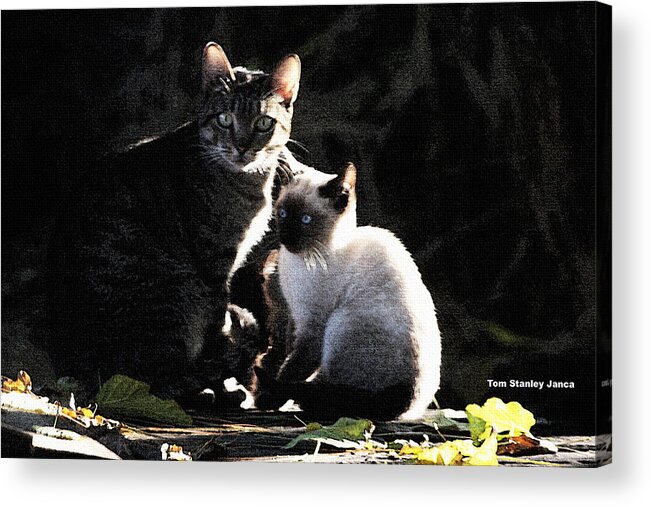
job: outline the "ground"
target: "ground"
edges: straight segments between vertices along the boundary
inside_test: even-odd
[[[324,444],[318,447],[314,441],[303,441],[290,449],[284,448],[292,439],[306,431],[301,412],[238,410],[220,416],[193,416],[194,426],[187,428],[164,428],[133,424],[110,430],[103,428],[83,428],[59,417],[56,428],[69,429],[86,437],[81,439],[68,440],[41,435],[42,430],[35,431],[35,427],[52,427],[54,417],[3,408],[2,415],[2,457],[63,457],[161,460],[161,445],[168,444],[181,446],[184,453],[199,461],[236,461],[397,464],[410,462],[387,449],[343,450]],[[595,466],[595,438],[590,436],[554,436],[546,439],[558,448],[558,452],[515,457],[499,456],[500,465],[583,467]],[[439,434],[431,422],[437,411],[429,410],[421,421],[376,423],[371,440],[384,443],[400,439],[422,442],[425,434],[431,442],[468,436],[457,434]]]

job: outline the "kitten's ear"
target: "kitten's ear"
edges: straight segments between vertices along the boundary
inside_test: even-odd
[[[348,162],[344,169],[342,176],[341,174],[342,182],[342,186],[348,189],[349,192],[355,190],[356,185],[357,171],[356,166],[352,162]]]
[[[319,189],[320,195],[331,200],[336,210],[341,212],[345,210],[350,200],[350,196],[355,194],[356,177],[357,171],[355,165],[350,161],[344,169],[342,173],[337,176],[321,187]]]
[[[202,88],[204,93],[215,87],[221,81],[219,79],[235,81],[235,76],[233,70],[222,48],[214,42],[209,42],[205,47],[203,52],[202,69]]]
[[[271,75],[271,89],[282,98],[282,104],[286,107],[291,106],[296,99],[298,94],[301,69],[301,63],[299,58],[296,54],[292,54],[285,57],[278,65]]]

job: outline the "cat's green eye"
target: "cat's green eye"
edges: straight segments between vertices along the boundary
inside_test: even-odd
[[[253,126],[256,131],[261,132],[268,132],[273,127],[275,123],[274,119],[268,116],[261,116],[255,120]]]
[[[219,126],[223,128],[229,128],[232,126],[233,122],[233,117],[231,113],[225,113],[225,112],[217,115],[216,119]]]

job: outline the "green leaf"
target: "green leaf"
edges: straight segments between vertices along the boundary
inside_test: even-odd
[[[374,425],[370,420],[364,419],[357,419],[342,417],[333,424],[329,426],[317,427],[308,424],[308,428],[312,427],[316,428],[307,431],[290,441],[284,448],[292,448],[300,442],[306,440],[319,441],[336,447],[345,448],[355,448],[360,447],[360,441],[365,442],[372,433],[374,429]]]
[[[469,430],[469,422],[460,421],[456,411],[448,409],[439,409],[433,411],[433,416],[424,418],[423,421],[426,425],[437,428],[439,432],[448,433],[454,432],[459,433],[467,433]],[[461,412],[465,418],[468,414]],[[454,419],[449,416],[454,415]]]
[[[480,445],[480,442],[485,439],[487,432],[490,432],[490,427],[482,417],[481,407],[476,404],[471,404],[466,407],[466,413],[468,418],[470,434],[473,442],[476,446]]]
[[[149,385],[123,375],[115,375],[100,387],[96,400],[101,413],[119,419],[143,419],[157,423],[168,424],[174,426],[191,426],[193,422],[191,417],[173,400],[163,400],[151,394]]]

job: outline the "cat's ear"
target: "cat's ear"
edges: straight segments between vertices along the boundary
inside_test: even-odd
[[[352,196],[354,197],[356,184],[357,170],[353,163],[349,162],[340,174],[321,187],[319,189],[319,194],[323,197],[330,199],[334,208],[338,211],[343,212],[346,208]]]
[[[205,47],[203,52],[202,69],[202,88],[204,93],[211,90],[223,80],[235,81],[235,76],[233,70],[221,46],[213,42],[209,42]]]
[[[342,175],[340,176],[342,179],[342,187],[346,189],[350,192],[354,191],[356,186],[357,174],[357,168],[352,162],[348,162],[343,171]]]
[[[296,54],[292,54],[285,57],[278,65],[271,75],[271,90],[282,98],[282,104],[286,107],[291,106],[296,99],[298,94],[301,69],[301,63],[299,58]]]

